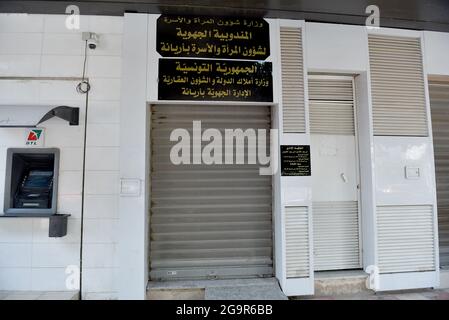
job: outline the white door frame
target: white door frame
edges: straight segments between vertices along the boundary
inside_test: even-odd
[[[358,228],[359,250],[359,268],[363,270],[363,248],[362,225],[361,202],[361,185],[360,176],[361,178],[360,165],[359,144],[358,131],[357,106],[356,102],[355,81],[354,82],[355,75],[350,75],[342,74],[344,75],[330,74],[320,74],[308,73],[308,80],[327,80],[333,80],[331,79],[340,80],[350,80],[352,84],[353,102],[354,125],[355,139],[355,152],[357,188],[357,195],[358,217]],[[310,101],[310,94],[309,99]],[[312,200],[313,202],[313,195]]]

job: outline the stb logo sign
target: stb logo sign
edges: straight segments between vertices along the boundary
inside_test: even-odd
[[[25,144],[28,146],[39,146],[43,144],[44,129],[40,128],[42,129],[32,129],[27,131],[26,140]]]

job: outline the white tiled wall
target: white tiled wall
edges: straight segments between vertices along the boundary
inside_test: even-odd
[[[116,277],[118,267],[116,250],[117,246],[119,147],[119,122],[120,88],[123,17],[81,16],[80,30],[69,30],[65,28],[65,15],[18,15],[0,14],[0,77],[80,77],[82,73],[84,43],[81,39],[81,31],[97,32],[100,36],[100,43],[95,51],[88,50],[87,72],[91,85],[88,102],[86,164],[85,169],[83,247],[82,253],[83,269],[83,297],[95,299],[113,298],[117,296]],[[57,211],[71,213],[67,236],[62,238],[48,238],[48,219],[0,219],[0,290],[65,290],[66,270],[67,265],[80,265],[81,218],[85,96],[76,93],[74,85],[78,82],[55,80],[10,80],[0,79],[0,104],[12,103],[17,104],[56,103],[81,107],[81,126],[73,127],[58,119],[53,119],[45,123],[45,147],[58,147],[61,151],[60,174]],[[24,129],[2,128],[0,132],[0,207],[3,211],[4,172],[7,147],[24,147]]]

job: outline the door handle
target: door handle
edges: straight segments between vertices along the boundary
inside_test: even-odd
[[[345,174],[343,173],[341,173],[341,177],[344,183],[347,183],[348,181],[348,180]]]

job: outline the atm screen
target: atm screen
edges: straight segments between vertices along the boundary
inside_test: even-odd
[[[30,171],[28,176],[26,180],[25,180],[23,184],[23,188],[28,188],[26,189],[32,188],[44,190],[49,190],[51,187],[52,182],[53,178],[53,171],[44,171],[32,170],[34,171]]]
[[[53,171],[31,170],[24,178],[22,182],[19,186],[15,199],[15,208],[48,208],[51,204],[52,189],[53,179]]]

